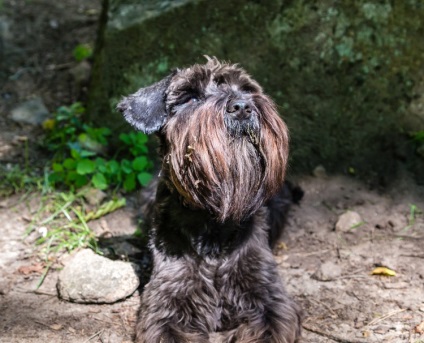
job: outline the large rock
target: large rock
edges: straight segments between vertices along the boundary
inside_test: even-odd
[[[405,149],[399,140],[402,130],[424,130],[424,117],[419,109],[424,103],[420,81],[424,74],[422,34],[424,27],[424,6],[418,1],[373,2],[365,0],[337,2],[216,0],[212,1],[184,0],[173,1],[155,0],[105,0],[101,32],[94,65],[88,112],[98,124],[124,129],[125,123],[113,109],[122,96],[160,79],[172,68],[205,61],[202,55],[206,54],[241,64],[258,80],[276,101],[291,130],[292,144],[292,169],[308,171],[323,162],[328,172],[354,170],[357,176],[383,175],[390,180],[397,164],[395,156],[402,155],[403,160],[422,164],[416,153],[416,146],[406,144]],[[414,167],[418,176],[424,177],[419,167]]]
[[[113,261],[95,254],[92,250],[87,249],[79,252],[67,263],[59,275],[57,286],[60,297],[66,300],[79,303],[112,303],[130,296],[139,287],[139,279],[135,271],[137,267],[127,262],[117,261]]]

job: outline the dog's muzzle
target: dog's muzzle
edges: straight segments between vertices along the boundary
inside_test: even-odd
[[[225,110],[225,122],[227,129],[232,136],[238,138],[244,137],[248,136],[252,143],[257,143],[257,138],[259,131],[259,123],[257,113],[255,108],[252,102],[248,100],[240,99],[231,99],[227,104]]]
[[[252,114],[253,108],[252,104],[249,102],[251,101],[236,99],[234,100],[230,100],[227,104],[226,110],[226,114],[232,118],[234,120],[242,121],[250,119]]]

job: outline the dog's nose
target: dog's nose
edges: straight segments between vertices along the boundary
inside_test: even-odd
[[[226,109],[227,113],[233,117],[234,119],[243,120],[249,119],[252,113],[252,106],[249,102],[249,101],[237,99],[236,100],[232,100],[227,104],[227,108]]]

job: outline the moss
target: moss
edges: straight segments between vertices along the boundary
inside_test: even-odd
[[[112,109],[120,97],[161,78],[172,68],[204,61],[202,54],[214,55],[221,59],[240,63],[260,82],[276,101],[291,130],[292,144],[291,166],[294,171],[312,170],[317,164],[324,164],[329,171],[346,171],[352,166],[360,176],[367,177],[381,173],[390,178],[396,164],[394,157],[402,133],[412,116],[407,110],[413,94],[413,87],[423,69],[424,46],[422,42],[424,6],[418,1],[384,0],[377,2],[360,0],[343,2],[302,0],[296,1],[244,1],[240,0],[190,1],[179,0],[166,8],[161,14],[157,2],[150,0],[144,6],[150,6],[149,16],[130,25],[115,25],[123,6],[138,3],[115,0],[109,14],[115,24],[103,29],[104,45],[97,54],[90,97],[90,111],[94,119],[115,127],[117,115]]]

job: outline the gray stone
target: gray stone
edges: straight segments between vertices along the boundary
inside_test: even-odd
[[[85,60],[83,60],[75,66],[70,69],[69,71],[73,78],[75,82],[79,85],[85,84],[88,83],[90,76],[91,70],[91,66],[89,62]]]
[[[90,205],[94,206],[99,205],[106,197],[108,195],[104,192],[100,190],[95,188],[87,187],[84,191],[84,197]]]
[[[342,268],[338,265],[330,261],[327,262],[323,263],[319,266],[319,267],[311,277],[316,280],[321,281],[332,281],[339,277],[340,276],[342,272]]]
[[[361,224],[363,221],[361,217],[357,212],[351,211],[347,211],[340,216],[336,224],[336,231],[343,232],[347,232],[349,231],[356,226]]]
[[[79,252],[68,262],[60,273],[58,279],[57,287],[60,297],[66,300],[79,303],[112,303],[130,296],[139,287],[139,279],[136,273],[138,267],[128,262],[117,261],[113,261],[95,254],[92,250],[86,249]]]
[[[21,104],[14,108],[11,112],[11,117],[14,121],[34,125],[40,125],[47,119],[49,115],[49,111],[45,106],[41,98],[38,97],[27,101]]]
[[[323,178],[327,177],[326,171],[324,167],[322,165],[318,165],[318,166],[314,168],[313,173],[314,176],[318,178]]]

